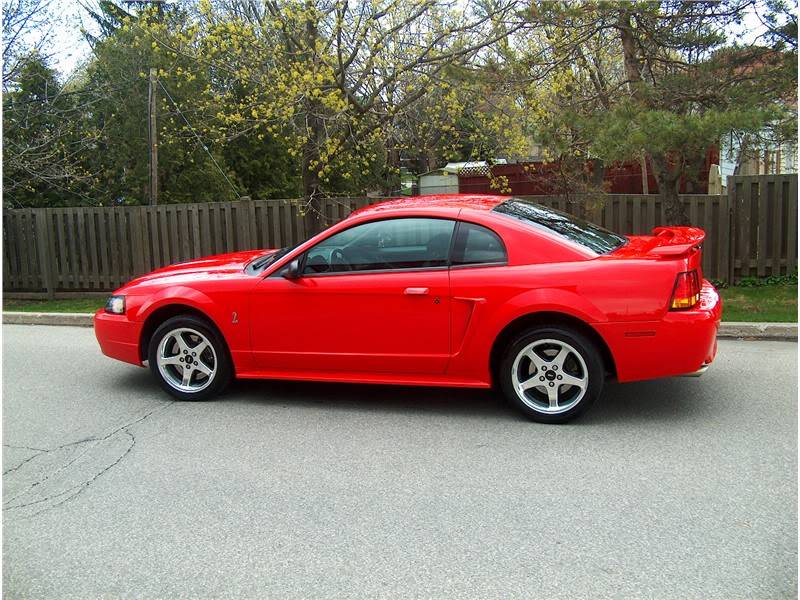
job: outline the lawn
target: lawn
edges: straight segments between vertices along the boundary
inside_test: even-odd
[[[98,309],[104,306],[106,298],[101,297],[89,297],[83,298],[52,300],[23,300],[3,299],[3,311],[39,312],[78,313],[93,313]]]
[[[797,285],[767,285],[755,287],[731,287],[720,290],[724,303],[723,320],[732,321],[797,322]],[[104,298],[92,297],[49,301],[39,300],[3,300],[3,310],[10,311],[41,312],[65,312],[92,313],[104,305]]]
[[[723,321],[791,322],[797,322],[797,299],[798,289],[797,285],[766,285],[755,287],[731,287],[720,290],[723,300]]]

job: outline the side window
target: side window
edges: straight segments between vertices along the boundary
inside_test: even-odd
[[[455,224],[453,220],[424,218],[397,218],[361,224],[335,234],[308,250],[304,273],[313,275],[322,273],[443,267],[448,265],[448,256]]]
[[[499,236],[488,228],[472,223],[460,222],[454,250],[452,264],[456,266],[461,265],[472,265],[492,263],[507,263],[507,255],[505,247]]]

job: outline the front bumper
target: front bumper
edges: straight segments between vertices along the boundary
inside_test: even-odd
[[[684,311],[670,311],[658,321],[595,324],[598,330],[608,344],[614,358],[618,380],[622,382],[633,381],[689,374],[702,374],[714,360],[717,350],[717,333],[722,313],[722,303],[717,290],[705,279],[702,286],[700,300],[695,307]]]
[[[102,308],[94,314],[94,331],[103,354],[112,358],[142,367],[139,344],[142,323],[129,320],[125,314],[120,315],[108,313]]]

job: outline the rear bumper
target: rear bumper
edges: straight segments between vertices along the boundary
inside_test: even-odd
[[[722,302],[716,289],[704,279],[699,303],[691,309],[683,311],[670,311],[659,321],[596,324],[596,328],[606,341],[614,358],[618,380],[624,382],[688,374],[702,374],[713,361],[717,351],[717,334],[722,312]]]
[[[94,331],[103,354],[112,358],[138,366],[142,366],[139,348],[139,341],[142,324],[129,320],[126,315],[117,315],[108,313],[101,309],[94,314]]]
[[[690,373],[686,373],[680,376],[685,377],[699,377],[703,375],[707,371],[710,364],[706,363],[701,366],[698,370]]]

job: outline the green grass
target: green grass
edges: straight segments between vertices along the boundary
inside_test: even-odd
[[[101,297],[91,297],[87,298],[82,298],[55,300],[21,300],[3,299],[3,311],[36,312],[77,313],[93,313],[98,309],[104,306],[106,299]]]
[[[797,322],[797,303],[798,285],[766,285],[754,287],[730,287],[719,290],[723,300],[723,321],[776,322]]]
[[[797,285],[766,285],[754,287],[728,287],[720,290],[724,303],[723,320],[732,321],[797,322]],[[104,305],[105,299],[98,297],[61,300],[3,300],[3,310],[10,311],[41,312],[65,312],[92,313]]]

